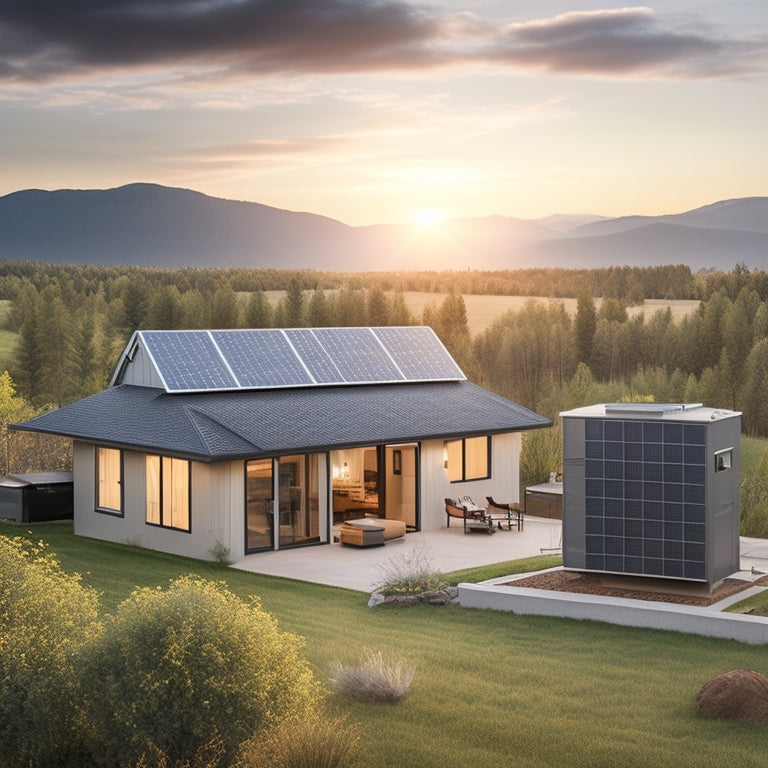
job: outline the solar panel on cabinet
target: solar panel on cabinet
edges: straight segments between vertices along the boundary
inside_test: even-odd
[[[172,392],[205,391],[237,388],[237,383],[206,331],[145,331],[141,333],[145,346],[152,357],[163,380],[167,391]]]
[[[242,388],[276,388],[290,386],[305,386],[313,383],[312,379],[282,332],[276,329],[225,331],[210,331],[214,340]]]
[[[373,330],[374,334],[380,339],[407,380],[412,381],[447,380],[465,379],[464,374],[430,327],[380,327]]]

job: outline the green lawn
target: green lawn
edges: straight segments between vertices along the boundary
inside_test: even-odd
[[[175,576],[189,572],[224,582],[239,595],[257,594],[282,627],[306,637],[306,652],[319,678],[326,680],[330,661],[357,662],[364,647],[383,652],[392,659],[408,659],[417,669],[412,694],[397,706],[356,704],[331,693],[329,709],[362,724],[368,765],[374,768],[553,768],[615,768],[764,766],[768,752],[768,728],[713,721],[698,714],[695,697],[702,684],[713,675],[738,667],[768,672],[768,649],[721,640],[586,622],[445,607],[367,607],[365,594],[241,572],[210,564],[72,536],[70,524],[52,524],[23,528],[0,524],[0,533],[46,540],[65,569],[82,572],[84,581],[102,591],[105,610],[110,610],[137,585],[162,585]]]

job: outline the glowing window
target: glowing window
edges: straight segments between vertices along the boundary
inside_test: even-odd
[[[446,441],[444,446],[445,466],[450,482],[457,482],[484,479],[490,477],[490,440],[488,436],[483,436],[451,441]]]
[[[146,523],[189,532],[191,528],[190,505],[190,463],[185,460],[162,456],[147,455],[145,465],[146,491]]]
[[[97,506],[99,510],[117,513],[122,513],[122,456],[120,450],[101,447],[96,448],[96,484]]]

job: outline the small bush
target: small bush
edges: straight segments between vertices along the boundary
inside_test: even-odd
[[[281,722],[261,737],[244,743],[232,768],[362,768],[359,726],[349,726],[342,718],[325,720],[315,716],[299,720],[289,719]]]
[[[389,559],[379,564],[380,586],[375,590],[382,595],[399,595],[418,594],[443,589],[446,585],[445,579],[440,571],[434,567],[429,556],[428,548],[421,546],[414,547],[395,557]]]
[[[224,545],[221,541],[217,539],[212,546],[207,550],[212,559],[221,564],[227,566],[232,564],[231,553],[230,548]]]
[[[342,694],[357,701],[368,703],[397,703],[408,696],[414,675],[414,668],[402,661],[392,664],[387,663],[380,652],[366,650],[363,655],[361,665],[357,667],[348,666],[337,662],[331,665],[331,681]]]
[[[264,611],[255,599],[249,604],[225,589],[223,585],[188,576],[172,581],[168,590],[141,588],[119,606],[116,615],[107,622],[104,635],[83,650],[80,666],[87,710],[89,746],[97,766],[133,765],[151,750],[165,757],[169,766],[193,764],[199,747],[220,740],[225,758],[230,760],[242,742],[283,718],[307,716],[318,705],[319,690],[303,652],[303,643],[297,636],[278,630],[276,620]]]

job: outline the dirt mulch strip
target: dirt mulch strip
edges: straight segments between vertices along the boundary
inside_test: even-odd
[[[588,594],[699,606],[708,606],[752,586],[768,586],[768,575],[753,581],[730,578],[723,580],[710,595],[689,595],[657,591],[635,590],[603,585],[603,576],[596,574],[577,573],[566,571],[551,571],[504,583],[507,586],[522,587],[583,594]]]

